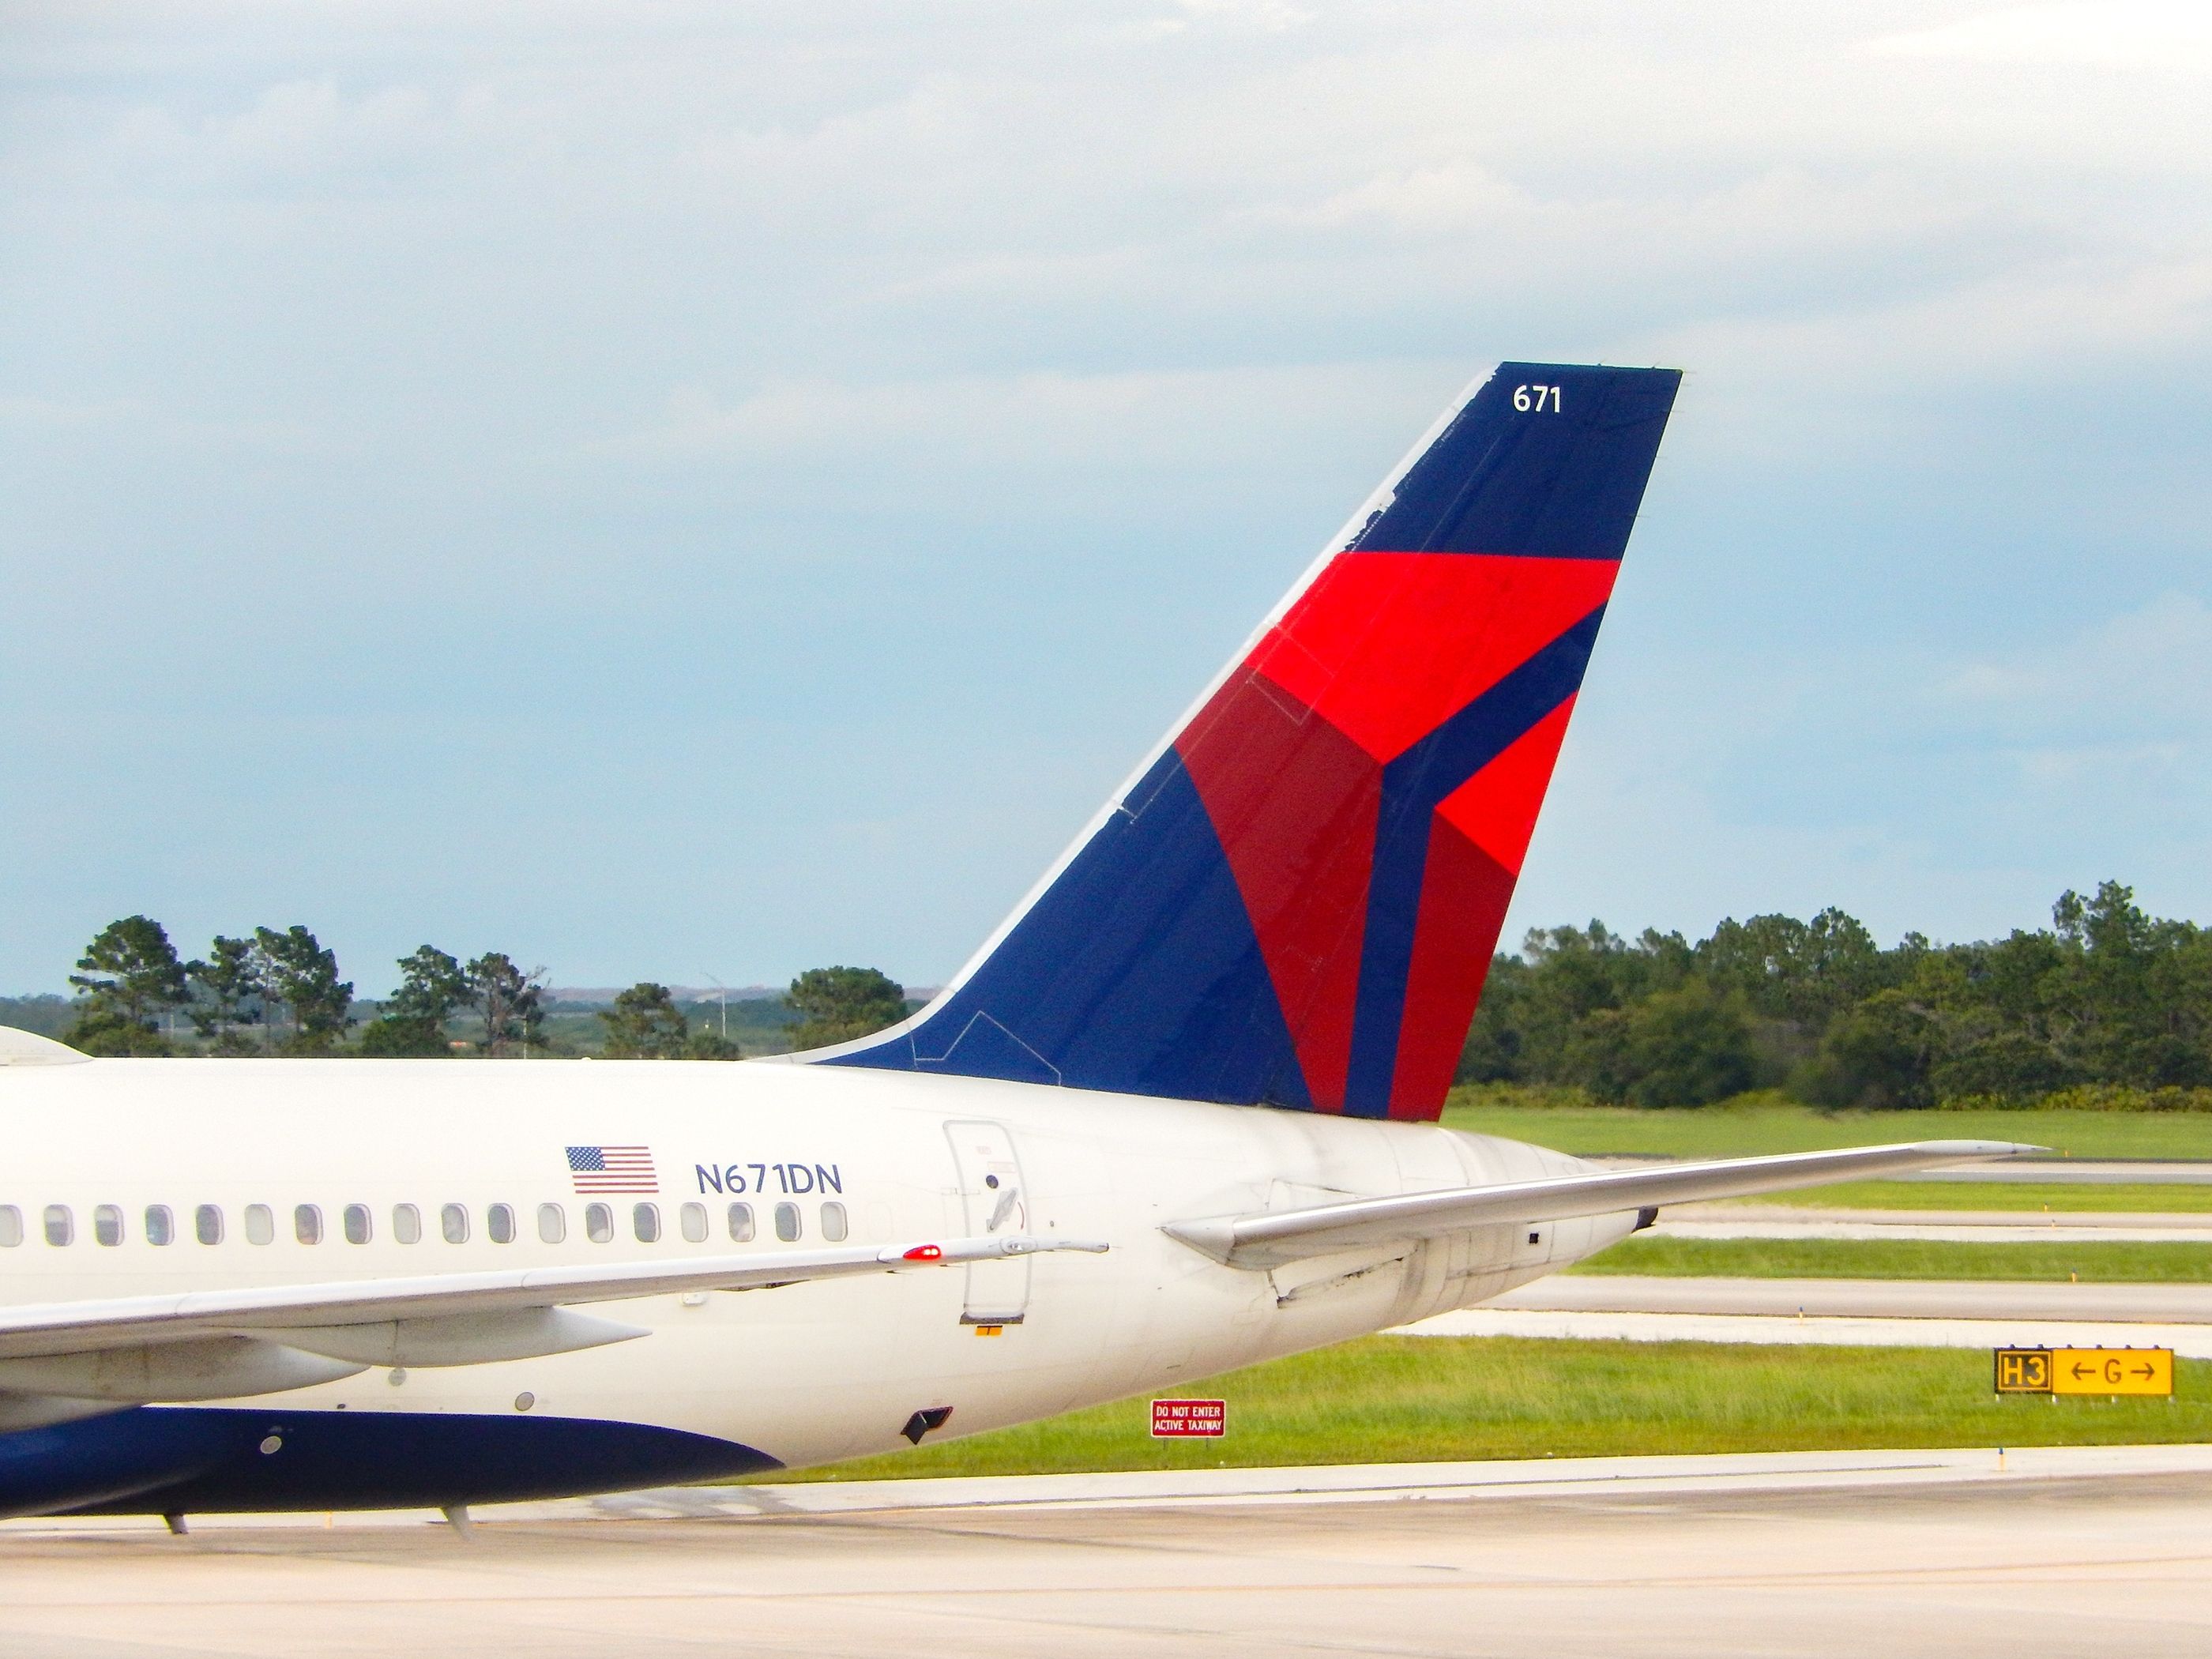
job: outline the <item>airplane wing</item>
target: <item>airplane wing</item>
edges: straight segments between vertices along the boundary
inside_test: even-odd
[[[1643,1209],[1668,1203],[1721,1199],[2025,1155],[2045,1148],[2010,1143],[1958,1140],[1919,1142],[1766,1157],[1675,1164],[1346,1201],[1290,1211],[1254,1212],[1169,1224],[1164,1231],[1227,1266],[1261,1270],[1356,1246],[1410,1242],[1484,1225],[1553,1220]]]
[[[679,1261],[583,1265],[121,1297],[0,1308],[0,1392],[107,1399],[212,1397],[268,1390],[232,1385],[265,1376],[271,1389],[340,1376],[370,1364],[462,1364],[569,1351],[646,1334],[641,1328],[570,1311],[574,1305],[679,1292],[748,1290],[1062,1250],[1103,1252],[1106,1244],[1046,1237],[1000,1235],[944,1242],[728,1255]],[[299,1362],[316,1355],[325,1364],[271,1363],[281,1349]],[[185,1373],[207,1373],[202,1394]]]

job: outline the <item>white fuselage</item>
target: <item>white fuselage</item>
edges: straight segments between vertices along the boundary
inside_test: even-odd
[[[951,1408],[940,1436],[973,1432],[1185,1381],[1477,1303],[1601,1249],[1633,1229],[1633,1214],[1474,1230],[1419,1244],[1370,1247],[1268,1273],[1225,1267],[1160,1232],[1170,1221],[1568,1173],[1583,1166],[1559,1152],[1443,1128],[966,1079],[781,1064],[112,1060],[0,1073],[13,1128],[0,1199],[19,1214],[21,1243],[0,1249],[0,1300],[15,1304],[789,1249],[778,1230],[817,1243],[842,1223],[855,1244],[950,1238],[1006,1229],[1106,1242],[1110,1249],[735,1293],[656,1297],[594,1308],[650,1334],[580,1352],[434,1369],[381,1367],[283,1395],[284,1410],[534,1414],[653,1425],[739,1443],[792,1467],[894,1449],[914,1412]],[[571,1170],[569,1146],[647,1148],[654,1191],[591,1194],[579,1186],[639,1184]],[[173,1242],[149,1241],[149,1209],[169,1214]],[[611,1237],[592,1237],[592,1204],[605,1203]],[[507,1242],[493,1237],[498,1206],[514,1218]],[[403,1243],[404,1206],[419,1218],[420,1237]]]

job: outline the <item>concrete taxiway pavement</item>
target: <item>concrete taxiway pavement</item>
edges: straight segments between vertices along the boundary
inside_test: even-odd
[[[2163,1346],[2185,1357],[2212,1359],[2212,1287],[2195,1285],[1686,1278],[1566,1274],[1534,1282],[1481,1307],[1446,1314],[1401,1328],[1400,1334],[1887,1346]]]
[[[1838,1316],[2180,1323],[2212,1322],[2212,1285],[2175,1283],[1737,1278],[1560,1273],[1518,1287],[1486,1304],[1499,1310]]]
[[[2212,1184],[2212,1161],[2173,1159],[2081,1159],[2031,1157],[2003,1163],[1912,1172],[1890,1178],[1910,1182],[2051,1184],[2106,1184],[2115,1183],[2196,1185]]]
[[[1980,1243],[2132,1242],[2148,1243],[2212,1243],[2212,1213],[2174,1212],[1851,1210],[1797,1206],[1710,1204],[1674,1206],[1662,1210],[1654,1236],[1703,1238],[1911,1239]]]
[[[171,1539],[152,1522],[0,1524],[9,1591],[0,1601],[0,1649],[15,1659],[530,1653],[536,1659],[687,1655],[971,1656],[980,1652],[1150,1659],[1183,1655],[1651,1656],[1662,1659],[1876,1652],[2045,1659],[2212,1650],[2212,1505],[2203,1502],[2212,1453],[2199,1448],[2118,1448],[1576,1461],[690,1490],[484,1512],[468,1540],[414,1516],[356,1521],[238,1519]]]

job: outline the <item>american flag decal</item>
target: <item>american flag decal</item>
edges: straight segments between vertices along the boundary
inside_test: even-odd
[[[657,1177],[650,1150],[644,1146],[569,1146],[566,1149],[567,1160],[576,1194],[657,1194]]]

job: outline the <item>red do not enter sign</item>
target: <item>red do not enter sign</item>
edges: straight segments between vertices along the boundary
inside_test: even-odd
[[[1225,1401],[1221,1400],[1176,1399],[1157,1399],[1152,1401],[1151,1434],[1154,1437],[1219,1437],[1225,1433]]]

